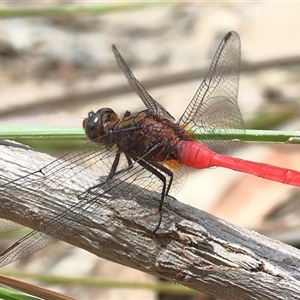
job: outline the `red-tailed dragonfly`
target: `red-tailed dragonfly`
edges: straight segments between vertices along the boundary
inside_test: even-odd
[[[60,188],[62,177],[66,181],[73,181],[76,176],[71,170],[77,170],[77,174],[86,169],[93,168],[106,180],[97,183],[93,182],[83,191],[71,195],[74,199],[74,205],[51,219],[43,222],[32,232],[0,254],[0,265],[2,266],[47,246],[54,241],[53,237],[59,239],[67,234],[65,217],[69,220],[88,213],[86,208],[93,204],[95,208],[100,197],[109,194],[120,197],[131,184],[140,187],[133,190],[137,194],[146,189],[159,192],[159,198],[157,223],[153,228],[154,233],[161,227],[164,197],[173,189],[178,189],[184,182],[187,167],[202,169],[217,166],[231,169],[287,184],[300,186],[300,172],[265,164],[240,159],[229,156],[236,147],[234,130],[241,131],[245,127],[237,103],[240,57],[240,40],[236,32],[229,32],[223,39],[217,50],[207,74],[182,116],[176,121],[166,109],[151,97],[144,87],[135,77],[115,46],[112,48],[118,64],[131,86],[146,106],[145,110],[135,113],[127,111],[122,115],[118,115],[110,108],[102,108],[95,112],[91,111],[82,123],[87,136],[92,142],[67,154],[33,173],[2,184],[0,188],[0,195],[7,197],[14,192],[14,186],[22,184],[36,203],[43,195]],[[230,140],[219,140],[215,137],[217,132],[231,132]],[[199,135],[194,133],[200,130],[210,133],[199,139]],[[41,189],[41,183],[48,188]],[[51,230],[46,229],[51,223]],[[97,214],[97,207],[93,211]]]

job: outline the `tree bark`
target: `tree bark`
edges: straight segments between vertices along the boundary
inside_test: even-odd
[[[38,170],[55,159],[51,156],[18,146],[0,145],[0,217],[44,232],[93,253],[98,256],[183,285],[214,296],[219,299],[300,299],[300,250],[229,223],[169,197],[164,198],[162,222],[159,232],[153,233],[159,217],[157,194],[144,191],[136,197],[133,186],[127,186],[126,193],[119,194],[113,190],[111,194],[97,195],[97,200],[92,203],[84,202],[80,205],[76,194],[84,195],[83,191],[94,182],[99,182],[99,174],[74,167],[68,171],[75,174],[64,179],[64,174],[60,174],[61,186],[54,188],[50,186],[44,187],[44,174],[38,173],[29,176],[25,174]],[[55,240],[44,234],[36,234],[19,244],[11,251],[0,257],[0,264],[4,265],[48,245]],[[13,183],[12,181],[21,176],[26,176]],[[41,197],[36,197],[35,193],[40,193]],[[37,182],[39,188],[34,188]]]

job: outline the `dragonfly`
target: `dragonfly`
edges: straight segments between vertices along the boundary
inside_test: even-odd
[[[70,195],[74,200],[74,204],[64,211],[45,221],[32,231],[0,254],[0,267],[47,246],[57,239],[62,239],[68,233],[66,220],[79,219],[91,213],[102,215],[98,208],[99,201],[109,194],[115,197],[122,196],[131,185],[133,195],[141,193],[144,189],[158,193],[158,220],[152,231],[156,233],[162,225],[162,214],[164,198],[168,195],[176,193],[185,182],[187,167],[202,169],[213,167],[222,167],[291,185],[300,186],[300,172],[271,165],[236,158],[231,156],[237,145],[235,134],[244,130],[244,122],[237,103],[240,60],[240,39],[236,32],[231,31],[225,35],[217,49],[207,74],[181,117],[176,122],[172,115],[148,93],[142,84],[136,79],[131,70],[115,46],[112,49],[118,64],[133,89],[143,102],[146,108],[138,113],[126,112],[120,116],[110,108],[102,108],[95,112],[91,111],[83,121],[82,126],[90,142],[55,160],[37,171],[21,177],[0,184],[0,197],[8,197],[14,193],[16,185],[26,190],[36,203],[47,193],[61,188],[62,177],[66,186],[88,169],[99,173],[99,182],[92,182],[82,190]],[[228,132],[229,139],[221,140],[216,133]],[[199,139],[198,131],[206,133]]]

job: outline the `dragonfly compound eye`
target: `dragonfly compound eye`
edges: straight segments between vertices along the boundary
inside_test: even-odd
[[[109,122],[115,122],[118,118],[117,114],[110,108],[102,108],[97,111],[97,114],[99,114],[101,118],[101,122],[103,125]]]
[[[90,140],[94,140],[102,136],[103,134],[103,126],[101,116],[101,114],[97,112],[98,113],[93,113],[88,115],[88,117],[84,119],[83,123],[83,127],[87,136]]]
[[[110,128],[114,127],[114,124],[119,120],[118,116],[112,109],[108,108],[101,108],[103,109],[99,109],[96,113],[92,112],[89,113],[87,118],[83,120],[83,127],[87,136],[89,139],[97,142],[100,143],[100,142],[99,138],[105,135],[109,129]]]

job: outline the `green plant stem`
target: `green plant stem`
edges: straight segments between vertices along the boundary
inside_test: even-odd
[[[235,130],[221,130],[201,131],[199,130],[195,132],[195,136],[198,140],[211,138],[215,140],[237,140],[245,142],[262,142],[281,143],[300,144],[300,131],[287,131],[265,130]],[[44,127],[38,127],[30,126],[26,127],[18,126],[12,127],[4,126],[0,126],[0,139],[24,140],[28,139],[45,140],[79,140],[86,141],[87,139],[82,128]]]
[[[8,271],[2,271],[3,274],[14,277],[26,279],[32,279],[41,281],[49,284],[53,284],[74,285],[74,284],[88,286],[93,286],[109,288],[115,288],[138,289],[144,289],[151,290],[159,292],[167,292],[177,294],[182,294],[199,295],[199,292],[185,287],[181,285],[175,285],[174,283],[164,282],[149,283],[133,282],[124,281],[108,280],[100,278],[84,277],[72,277],[58,276],[42,274],[33,274],[20,272]]]
[[[34,8],[30,9],[26,8],[18,9],[0,9],[0,18],[28,17],[43,16],[57,16],[61,15],[64,16],[68,15],[72,16],[83,15],[98,15],[106,13],[129,10],[134,10],[160,6],[165,5],[173,5],[177,2],[133,2],[133,3],[109,5],[102,5],[76,6],[67,5],[60,7]]]

